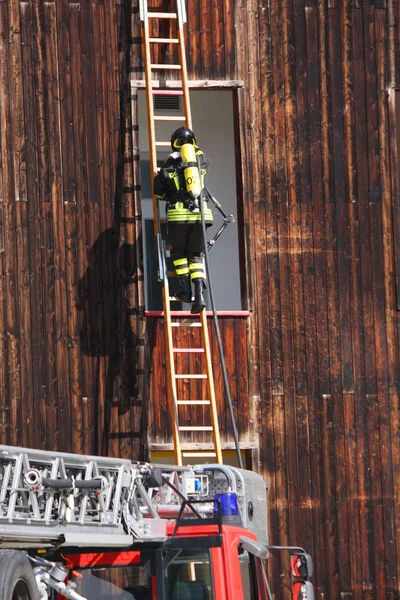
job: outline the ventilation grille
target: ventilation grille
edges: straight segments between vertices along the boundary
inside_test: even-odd
[[[180,96],[171,95],[171,96],[166,95],[164,96],[155,96],[154,101],[154,108],[157,110],[167,110],[180,111]]]

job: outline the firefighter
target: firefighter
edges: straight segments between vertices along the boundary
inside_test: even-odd
[[[191,303],[192,295],[191,281],[194,285],[195,299],[192,308],[192,314],[198,314],[205,308],[204,291],[206,283],[206,277],[204,263],[204,249],[199,201],[200,193],[203,187],[209,161],[197,145],[194,133],[186,127],[180,127],[171,135],[171,142],[172,152],[162,166],[154,181],[154,193],[158,199],[167,201],[168,231],[168,241],[172,247],[171,256],[180,284],[180,290],[176,295],[182,302]],[[203,201],[205,223],[206,227],[211,226],[213,222],[213,213]],[[201,173],[198,172],[197,157],[199,157]]]

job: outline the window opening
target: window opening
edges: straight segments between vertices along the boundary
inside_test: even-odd
[[[217,310],[242,310],[240,280],[237,212],[235,137],[233,92],[228,90],[220,91],[213,90],[199,91],[192,90],[190,94],[194,129],[199,145],[211,160],[206,183],[212,194],[221,204],[227,214],[233,214],[236,220],[235,224],[230,224],[210,252],[211,273]],[[151,193],[146,98],[144,89],[138,91],[139,142],[141,166],[142,201],[145,284],[146,310],[160,310],[162,306],[160,302],[161,292],[158,281],[155,262],[148,263],[149,258],[152,262],[156,257],[150,248],[154,241],[154,237],[151,231],[153,222]],[[156,121],[156,139],[164,141],[169,140],[172,132],[181,123],[161,122]],[[212,238],[223,223],[218,212],[214,207],[214,224],[208,231],[208,239]],[[160,163],[168,156],[170,150],[166,147],[164,155],[157,154]],[[165,214],[165,205],[161,201],[160,206],[161,219]],[[181,308],[178,303],[172,307],[177,310]],[[171,277],[170,285],[174,286],[176,282]],[[167,96],[154,96],[160,99],[170,98]],[[177,290],[171,289],[171,295]]]

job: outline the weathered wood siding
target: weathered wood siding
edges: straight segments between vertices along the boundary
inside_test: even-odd
[[[249,448],[255,440],[254,417],[251,413],[248,391],[247,332],[248,316],[221,316],[218,321],[221,335],[235,418],[241,442]],[[166,401],[167,395],[165,343],[163,317],[148,317],[148,335],[152,369],[150,394],[149,437],[150,448],[161,449],[161,445],[172,444],[172,432],[169,408]],[[233,440],[230,416],[228,412],[219,352],[214,323],[211,316],[208,321],[213,370],[222,447],[233,447]],[[179,399],[199,400],[209,398],[205,380],[177,380],[177,393]],[[194,348],[203,347],[199,328],[183,327],[174,329],[174,348]],[[180,354],[175,362],[177,373],[205,373],[206,369],[204,354]],[[209,410],[200,407],[180,407],[180,425],[211,425]],[[211,439],[209,434],[202,432],[181,437],[182,444],[191,443],[208,445]]]
[[[235,94],[240,128],[242,238],[248,306],[253,311],[247,333],[248,411],[259,410],[260,470],[271,483],[271,538],[275,543],[301,543],[315,558],[317,599],[392,599],[400,597],[400,443],[399,347],[400,215],[397,177],[393,88],[400,87],[400,6],[398,0],[188,0],[188,59],[191,79],[242,79],[245,87]],[[141,259],[136,99],[129,106],[128,71],[140,79],[141,64],[136,13],[131,27],[130,3],[124,1],[38,2],[0,1],[0,442],[54,449],[138,456],[143,399],[147,400]],[[270,567],[274,593],[287,597],[286,559]],[[154,7],[165,7],[166,0],[155,0]]]
[[[271,536],[274,543],[305,545],[314,556],[317,599],[400,598],[400,396],[399,343],[400,219],[393,89],[400,86],[400,5],[397,0],[269,0],[188,0],[188,59],[190,79],[242,79],[245,87],[237,92],[242,167],[238,190],[243,190],[242,248],[246,259],[247,308],[253,309],[248,341],[250,403],[260,396],[260,470],[271,483]],[[271,567],[274,592],[288,598],[287,560]]]
[[[399,424],[399,315],[397,311],[395,250],[398,243],[393,234],[393,209],[399,211],[394,165],[389,148],[394,131],[389,109],[388,89],[394,86],[393,36],[389,27],[399,8],[393,1],[333,0],[323,1],[273,0],[269,2],[237,2],[235,11],[237,76],[246,82],[239,99],[242,147],[243,204],[249,302],[254,308],[254,324],[249,361],[260,369],[251,371],[250,392],[261,397],[260,469],[271,482],[271,535],[275,543],[301,543],[314,555],[317,598],[400,598]],[[275,590],[285,589],[282,564],[271,570]]]
[[[142,304],[140,224],[140,205],[133,181],[131,122],[129,91],[130,8],[128,3],[79,1],[22,2],[12,0],[0,2],[0,397],[0,442],[56,450],[138,456],[140,441],[140,407],[143,394],[143,323],[138,312]]]

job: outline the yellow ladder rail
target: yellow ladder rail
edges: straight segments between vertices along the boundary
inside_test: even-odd
[[[206,312],[174,321],[172,320],[170,302],[175,299],[170,297],[168,280],[164,257],[160,277],[163,283],[163,306],[166,360],[168,383],[168,402],[172,428],[176,465],[182,465],[183,459],[208,458],[222,465],[222,456],[212,364]],[[141,18],[145,72],[150,164],[151,182],[153,187],[153,179],[158,170],[157,159],[157,149],[170,147],[170,142],[156,139],[156,122],[179,122],[192,130],[192,122],[183,27],[186,20],[185,0],[171,0],[172,12],[162,12],[148,11],[148,0],[139,0],[140,14]],[[154,98],[158,95],[173,95],[182,96],[183,116],[155,115]],[[174,345],[173,331],[178,327],[199,327],[202,345],[191,348],[179,348]],[[203,399],[178,398],[178,380],[207,380],[207,398]],[[183,353],[204,355],[204,373],[177,373],[175,359]],[[190,445],[190,450],[183,450],[180,433],[191,433],[197,432],[210,435],[210,447],[205,450],[198,450]],[[152,48],[162,44],[174,44],[177,48],[178,64],[153,62]],[[210,424],[192,425],[180,425],[180,407],[198,407]],[[176,24],[176,33],[167,37],[157,37],[152,34],[152,23],[158,19],[167,20]],[[155,71],[175,71],[180,79],[176,80],[176,89],[163,89],[162,83],[153,78]],[[154,233],[158,242],[162,248],[158,202],[153,192]]]

